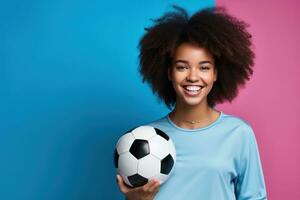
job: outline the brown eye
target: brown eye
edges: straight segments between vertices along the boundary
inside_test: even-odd
[[[211,69],[207,66],[203,66],[199,68],[202,70],[207,70]]]
[[[176,66],[177,71],[178,70],[183,70],[188,68],[185,66]]]

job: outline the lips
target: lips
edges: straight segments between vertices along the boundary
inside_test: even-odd
[[[201,90],[204,86],[198,85],[185,85],[182,87],[186,90],[191,91],[197,91]]]
[[[186,85],[182,86],[184,88],[184,92],[189,96],[195,96],[201,93],[201,89],[205,86],[197,85]]]

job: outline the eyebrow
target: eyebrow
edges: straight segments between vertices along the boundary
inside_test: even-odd
[[[183,62],[184,63],[189,64],[188,61],[182,60],[177,60],[173,63],[175,64],[179,62]],[[207,61],[202,61],[198,63],[201,64],[209,63],[213,65],[214,64],[210,61],[206,60]]]

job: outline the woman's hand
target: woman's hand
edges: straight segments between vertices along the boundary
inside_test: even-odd
[[[146,184],[142,186],[133,188],[128,187],[123,181],[122,177],[119,175],[117,175],[117,180],[120,191],[125,195],[128,200],[153,200],[154,198],[154,197],[159,190],[160,182],[155,180],[152,180],[150,181]]]

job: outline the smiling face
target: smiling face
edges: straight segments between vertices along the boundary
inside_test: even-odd
[[[176,104],[183,104],[191,106],[195,106],[203,103],[207,104],[207,96],[212,88],[214,83],[217,79],[217,71],[214,65],[214,61],[213,57],[206,49],[193,44],[187,43],[182,43],[176,50],[173,61],[172,60],[172,65],[168,72],[168,77],[170,81],[171,81],[176,93]]]

